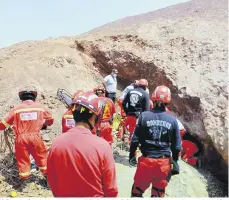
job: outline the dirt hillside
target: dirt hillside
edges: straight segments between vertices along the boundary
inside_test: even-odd
[[[39,100],[50,108],[55,118],[55,125],[47,131],[52,139],[61,131],[61,118],[65,109],[61,102],[56,98],[56,92],[58,88],[63,88],[72,93],[78,89],[89,90],[101,83],[103,77],[115,66],[120,71],[119,82],[119,89],[123,88],[126,84],[137,78],[143,77],[149,79],[151,92],[159,84],[166,84],[172,89],[173,97],[171,108],[182,122],[190,133],[200,141],[203,146],[203,158],[204,168],[198,171],[180,160],[181,174],[171,180],[167,193],[168,197],[222,197],[227,195],[228,149],[228,139],[227,114],[226,109],[228,100],[227,81],[227,0],[195,0],[190,2],[173,6],[168,8],[138,16],[131,17],[114,22],[77,37],[67,38],[52,38],[42,41],[29,41],[13,45],[7,48],[0,49],[0,71],[1,75],[0,118],[5,117],[10,106],[19,102],[17,95],[19,90],[29,86],[37,88],[39,95]],[[116,157],[120,197],[129,197],[130,189],[132,184],[135,168],[130,168],[127,164],[126,152],[120,151]],[[14,186],[4,170],[0,169],[0,184],[4,189],[0,191],[0,196],[7,196]],[[52,196],[50,191],[39,187],[31,182],[29,193],[18,192],[18,196],[44,196]],[[181,95],[179,91],[182,87],[186,87],[186,94]],[[215,179],[207,169],[211,171],[218,179],[223,180],[224,184]]]
[[[180,119],[190,133],[198,139],[202,143],[204,157],[203,161],[221,180],[228,181],[228,117],[226,108],[228,107],[228,89],[227,82],[228,76],[227,71],[228,57],[227,12],[227,0],[222,0],[218,1],[214,0],[196,0],[177,5],[150,13],[124,19],[101,27],[79,37],[76,41],[76,46],[77,50],[96,59],[96,64],[100,69],[108,72],[111,68],[115,67],[119,69],[123,83],[130,82],[140,76],[149,79],[151,92],[158,84],[167,84],[172,90],[173,96],[172,109]],[[178,91],[182,89],[183,94]]]

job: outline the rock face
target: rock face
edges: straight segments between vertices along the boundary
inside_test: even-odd
[[[171,88],[173,95],[173,100],[171,104],[172,109],[184,124],[189,132],[200,140],[204,147],[204,163],[208,165],[213,172],[221,179],[227,181],[228,161],[228,122],[227,109],[228,104],[227,79],[227,65],[228,61],[227,57],[228,53],[227,46],[228,42],[227,35],[227,1],[223,0],[218,1],[214,0],[195,0],[190,2],[181,4],[154,12],[128,18],[103,26],[77,38],[75,45],[77,50],[94,58],[97,62],[93,64],[102,71],[110,72],[111,68],[117,68],[120,73],[121,83],[127,83],[139,78],[145,78],[149,80],[151,92],[157,85],[164,84]],[[179,89],[184,87],[186,95],[179,94]]]
[[[56,135],[60,130],[61,115],[65,112],[63,105],[55,99],[57,88],[64,88],[72,93],[78,89],[89,90],[101,83],[102,77],[116,67],[120,73],[119,81],[121,86],[143,77],[149,80],[151,93],[157,85],[165,84],[171,88],[173,99],[170,107],[192,135],[202,142],[204,149],[204,162],[218,178],[227,182],[228,160],[228,118],[226,109],[228,100],[227,83],[227,58],[228,52],[227,47],[228,43],[227,34],[227,0],[194,0],[189,2],[173,6],[150,13],[124,19],[105,25],[83,35],[73,38],[66,38],[50,39],[38,42],[26,42],[14,45],[0,50],[1,95],[0,99],[1,109],[1,118],[5,115],[10,105],[18,102],[17,95],[18,91],[27,85],[35,85],[39,93],[39,98],[53,111],[56,121],[52,132]],[[186,92],[181,94],[181,90]]]

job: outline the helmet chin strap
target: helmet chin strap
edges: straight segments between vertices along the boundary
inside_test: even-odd
[[[166,107],[165,104],[159,101],[155,102],[154,103],[154,108],[158,109],[156,110],[166,111]]]
[[[88,119],[86,122],[89,126],[90,130],[93,130],[94,126],[93,127],[89,121]]]

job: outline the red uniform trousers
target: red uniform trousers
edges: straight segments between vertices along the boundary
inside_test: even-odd
[[[112,129],[112,125],[108,122],[101,122],[99,127],[100,137],[104,139],[105,139],[111,146],[114,141],[113,140]]]
[[[122,106],[122,100],[120,98],[118,101],[118,104],[120,108],[120,112],[122,117],[125,117],[126,115]]]
[[[126,119],[126,124],[125,122],[126,126],[129,126],[129,133],[130,131],[129,141],[131,141],[131,137],[133,133],[136,126],[136,122],[137,118],[134,116],[127,116]]]
[[[17,137],[15,141],[15,151],[16,157],[19,173],[20,178],[23,179],[27,179],[30,175],[30,170],[31,164],[29,155],[31,154],[33,157],[37,166],[38,166],[41,172],[45,175],[46,175],[47,171],[47,156],[48,154],[44,143],[40,134],[41,133],[31,133],[29,134],[22,134]]]
[[[118,134],[117,136],[119,139],[123,139],[124,133],[127,128],[126,125],[126,116],[125,118],[121,120],[119,127]]]
[[[136,196],[140,195],[141,196],[150,185],[151,184],[152,184],[152,188],[151,193],[152,196],[163,197],[165,193],[165,189],[168,184],[168,177],[170,176],[171,166],[171,159],[166,157],[162,158],[149,158],[141,156],[138,160],[138,163],[136,172],[134,178],[134,184],[132,190],[132,194],[137,194]]]

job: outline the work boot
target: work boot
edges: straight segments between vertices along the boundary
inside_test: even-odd
[[[49,188],[48,181],[47,180],[47,176],[44,176],[44,178],[40,180],[40,185],[44,187]]]
[[[20,181],[20,184],[21,192],[26,193],[30,192],[29,191],[28,186],[28,184],[31,180],[31,176],[25,179],[21,179]]]
[[[129,164],[134,167],[137,167],[138,161],[137,163],[136,157],[134,157],[129,160]]]

